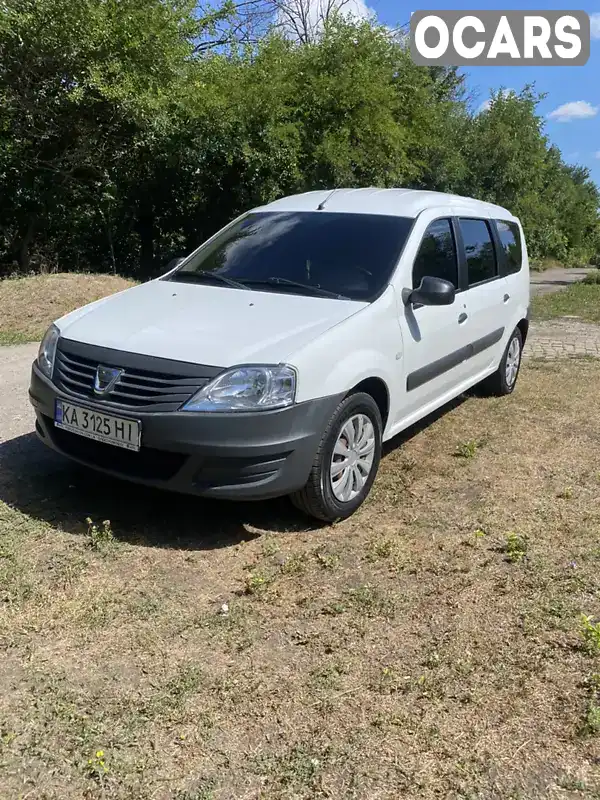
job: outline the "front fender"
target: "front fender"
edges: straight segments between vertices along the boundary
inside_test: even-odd
[[[296,353],[289,361],[298,371],[297,401],[302,402],[321,397],[347,393],[358,384],[369,378],[376,378],[384,382],[392,402],[402,384],[403,376],[403,357],[402,334],[398,324],[394,292],[390,289],[377,301],[337,325]]]

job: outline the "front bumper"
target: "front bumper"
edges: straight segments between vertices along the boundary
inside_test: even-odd
[[[189,494],[238,500],[263,499],[285,495],[302,488],[307,481],[315,454],[324,431],[342,396],[336,395],[307,402],[280,410],[249,413],[202,413],[190,412],[136,413],[131,409],[91,402],[58,390],[33,363],[29,395],[37,417],[36,431],[43,442],[65,456],[105,473],[139,483]],[[140,452],[131,452],[111,445],[93,441],[55,427],[53,423],[56,397],[114,415],[139,419],[143,427]]]

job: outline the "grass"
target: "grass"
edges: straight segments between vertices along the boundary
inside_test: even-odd
[[[559,292],[533,297],[531,304],[533,318],[540,320],[566,316],[578,316],[584,321],[600,323],[600,283],[583,282],[571,285]]]
[[[48,326],[55,320],[78,307],[127,288],[134,283],[118,276],[70,273],[49,274],[20,278],[0,280],[0,306],[2,313],[0,320],[0,345],[19,344],[40,340]]]
[[[600,647],[600,479],[597,442],[600,435],[600,366],[596,361],[525,364],[516,393],[508,399],[469,398],[389,447],[371,498],[352,519],[329,528],[311,524],[282,501],[245,505],[212,503],[154,492],[99,477],[48,455],[28,436],[0,446],[0,797],[54,800],[181,800],[251,798],[258,800],[497,798],[600,798]],[[472,456],[455,457],[457,443],[484,442]]]

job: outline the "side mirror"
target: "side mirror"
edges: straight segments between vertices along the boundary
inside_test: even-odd
[[[436,277],[428,276],[424,276],[418,288],[412,291],[408,296],[407,302],[413,305],[436,306],[450,305],[454,303],[456,292],[454,285],[448,281]]]

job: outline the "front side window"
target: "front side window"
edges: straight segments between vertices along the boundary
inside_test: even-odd
[[[468,271],[468,284],[471,286],[494,278],[497,274],[496,256],[491,231],[488,224],[485,220],[473,219],[460,219],[459,223],[464,244]]]
[[[413,289],[418,288],[423,277],[427,276],[440,278],[448,281],[458,288],[458,265],[456,248],[450,219],[439,219],[431,224],[426,230],[418,253],[413,266]]]
[[[319,211],[311,212],[252,212],[218,235],[211,243],[202,248],[167,279],[182,282],[203,282],[210,279],[241,288],[319,296],[342,297],[359,301],[372,301],[388,283],[413,225],[413,219],[394,216]]]
[[[522,248],[520,231],[519,227],[516,223],[497,220],[496,224],[500,241],[505,254],[505,265],[504,270],[506,274],[513,274],[520,271],[522,267]]]

